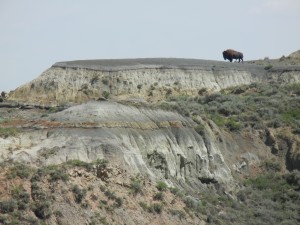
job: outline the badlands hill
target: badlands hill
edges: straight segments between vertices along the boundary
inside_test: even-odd
[[[0,176],[0,223],[7,224],[265,224],[272,223],[295,224],[299,222],[300,142],[299,136],[300,114],[300,64],[296,52],[289,56],[274,60],[267,59],[237,63],[191,59],[145,59],[87,60],[56,63],[34,80],[12,91],[0,106],[0,158],[2,169]]]
[[[191,59],[129,59],[119,60],[87,60],[56,63],[36,79],[18,88],[10,95],[10,99],[14,101],[38,104],[58,105],[72,103],[81,103],[91,100],[95,100],[109,95],[123,99],[132,96],[139,96],[146,100],[153,101],[162,100],[164,95],[171,92],[174,95],[196,95],[200,89],[206,89],[210,91],[219,91],[225,88],[257,82],[273,82],[286,83],[299,82],[299,77],[300,65],[285,65],[284,62],[269,62],[269,60],[265,60],[261,62],[236,63]]]

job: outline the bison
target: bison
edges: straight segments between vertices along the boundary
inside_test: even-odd
[[[223,51],[223,56],[224,60],[228,59],[231,63],[233,59],[239,60],[239,62],[242,61],[243,63],[243,53],[230,49],[225,50],[227,51]]]

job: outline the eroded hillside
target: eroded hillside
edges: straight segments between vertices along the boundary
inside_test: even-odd
[[[200,60],[172,59],[99,60],[56,63],[35,80],[16,89],[0,106],[0,159],[2,163],[1,182],[0,221],[5,224],[19,223],[28,224],[246,224],[260,224],[284,222],[289,225],[299,222],[299,174],[300,142],[299,138],[300,112],[300,68],[298,58],[293,56],[274,60],[265,59],[242,64]]]

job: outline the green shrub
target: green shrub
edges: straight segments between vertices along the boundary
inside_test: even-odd
[[[281,166],[280,162],[273,160],[268,160],[264,162],[264,164],[265,168],[269,171],[278,172],[281,170]]]
[[[218,115],[212,115],[210,116],[213,121],[217,126],[221,127],[225,126],[227,120],[225,120],[227,119],[223,117]]]
[[[57,180],[67,181],[69,178],[68,173],[67,175],[66,171],[61,168],[57,168],[59,169],[50,170],[49,172],[50,178],[50,182],[59,181]]]
[[[208,95],[204,96],[205,97],[200,99],[202,100],[200,101],[202,104],[206,104],[214,101],[217,101],[219,97],[220,98],[222,96],[221,93],[217,93],[219,92]]]
[[[109,92],[105,91],[103,91],[102,94],[103,97],[107,99],[109,98],[110,94]]]
[[[230,118],[226,120],[225,125],[230,131],[237,131],[241,129],[241,124],[233,119],[231,118]]]
[[[79,160],[73,159],[75,160],[69,160],[65,163],[68,165],[72,167],[80,167],[84,168],[88,171],[91,171],[93,168],[93,163],[89,163]]]
[[[108,85],[109,83],[109,82],[108,78],[102,78],[102,82],[104,85]]]
[[[37,182],[33,182],[31,185],[31,196],[34,201],[47,201],[45,200],[49,197],[46,194],[38,184]]]
[[[49,176],[48,181],[49,179],[49,182],[59,181],[57,180],[67,181],[69,178],[68,173],[67,175],[66,170],[63,166],[59,165],[48,165],[50,166],[45,166],[41,168],[38,169],[31,179],[31,182],[40,181],[43,177],[48,176]]]
[[[288,85],[285,87],[289,92],[290,90],[293,94],[300,95],[300,83],[296,83]]]
[[[197,200],[190,196],[186,196],[184,199],[184,203],[185,203],[187,208],[192,209],[196,209],[198,206],[199,202]]]
[[[27,205],[30,201],[30,195],[20,186],[15,187],[12,191],[12,197],[17,201],[17,205],[19,210],[25,210],[27,207]]]
[[[184,192],[178,188],[176,187],[171,187],[170,190],[170,192],[174,195],[182,198],[184,196]]]
[[[266,70],[272,69],[270,68],[274,67],[270,64],[266,66],[263,68]]]
[[[0,212],[3,213],[8,213],[12,212],[16,209],[17,205],[16,201],[14,200],[6,200],[8,201],[4,201],[0,202]]]
[[[176,216],[178,216],[180,220],[186,218],[186,216],[185,212],[184,212],[181,210],[174,209],[170,209],[169,211],[171,215]]]
[[[158,181],[156,187],[159,191],[166,191],[168,187],[166,183],[162,181]]]
[[[32,168],[27,165],[23,163],[15,162],[12,167],[8,170],[7,174],[6,174],[8,179],[11,179],[17,177],[17,176],[23,179],[29,178],[30,174],[31,176]]]
[[[163,205],[159,203],[154,203],[152,206],[152,207],[154,211],[155,212],[159,214],[163,211]]]
[[[121,207],[123,204],[123,199],[119,197],[116,197],[115,200],[115,204],[117,207]]]
[[[285,175],[284,176],[285,180],[291,185],[295,186],[297,190],[300,190],[300,172],[299,170],[295,170]]]
[[[164,193],[160,191],[161,192],[157,192],[153,197],[154,200],[157,200],[162,201],[164,198]]]
[[[144,211],[148,211],[148,207],[147,203],[143,202],[140,201],[139,204],[143,209]]]
[[[281,114],[281,118],[284,122],[289,123],[291,123],[295,121],[296,120],[300,120],[300,109],[291,109],[293,110],[286,111]]]
[[[115,200],[117,198],[114,192],[110,191],[111,190],[107,190],[103,193],[109,198],[107,199]]]
[[[0,127],[0,137],[6,138],[10,136],[16,136],[18,133],[19,132],[17,128],[4,127]]]
[[[205,131],[204,133],[205,129],[205,128],[202,124],[198,124],[195,128],[195,130],[198,134],[202,136],[203,134],[204,136]]]
[[[141,90],[143,85],[142,84],[138,84],[137,87],[138,90],[140,91]]]
[[[172,89],[167,89],[166,94],[166,96],[168,96],[172,94]]]
[[[93,160],[92,164],[98,166],[103,166],[101,165],[106,166],[108,164],[108,160],[106,159],[98,159],[94,161]]]
[[[207,88],[201,88],[200,90],[199,88],[198,95],[203,95],[207,93]]]
[[[247,185],[250,185],[255,188],[260,190],[267,189],[265,188],[269,187],[269,183],[270,181],[267,177],[263,176],[258,176],[260,177],[252,178],[251,178],[245,181],[246,186]]]
[[[58,107],[54,106],[55,107],[51,107],[48,109],[49,113],[55,113],[60,111],[60,109]]]
[[[131,183],[131,190],[134,195],[137,195],[138,193],[142,193],[142,185],[140,180],[133,180]]]
[[[32,206],[32,210],[36,216],[37,217],[40,219],[46,219],[50,217],[52,213],[51,209],[51,205],[49,201],[36,201]]]
[[[78,185],[74,185],[72,188],[72,192],[73,192],[75,198],[75,202],[79,204],[80,203],[81,203],[84,198],[86,194],[86,190],[82,189],[79,188]]]

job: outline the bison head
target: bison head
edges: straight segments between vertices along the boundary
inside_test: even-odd
[[[227,58],[227,52],[225,51],[223,51],[223,57],[225,61]]]

